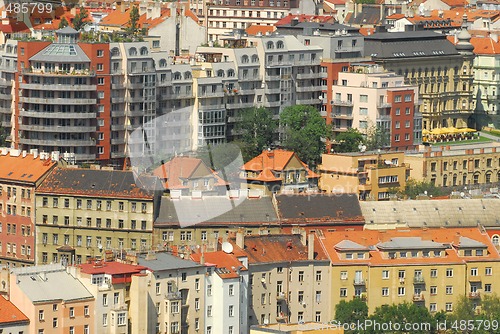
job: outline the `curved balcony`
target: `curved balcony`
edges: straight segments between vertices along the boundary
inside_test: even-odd
[[[95,119],[97,115],[95,112],[42,112],[34,111],[20,110],[20,116],[29,117],[45,118],[60,119]]]
[[[30,125],[20,124],[19,126],[20,130],[28,131],[45,132],[69,133],[87,133],[96,131],[96,126],[57,126],[35,125]]]
[[[58,105],[93,105],[97,103],[97,99],[77,98],[45,98],[25,97],[19,97],[19,101],[23,103],[41,104]]]
[[[26,68],[22,70],[22,74],[24,75],[37,76],[61,76],[82,77],[92,77],[96,76],[96,72],[87,70],[71,71],[73,72],[65,71],[44,71],[38,70],[34,71],[31,69]]]
[[[77,140],[59,139],[50,140],[44,139],[34,139],[20,138],[19,141],[22,144],[28,145],[45,146],[67,147],[84,146],[95,146],[95,141],[88,139]]]

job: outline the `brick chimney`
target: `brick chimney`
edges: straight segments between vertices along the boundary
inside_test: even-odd
[[[313,232],[312,232],[308,234],[308,240],[307,244],[308,250],[308,260],[314,260],[314,244],[315,236]]]

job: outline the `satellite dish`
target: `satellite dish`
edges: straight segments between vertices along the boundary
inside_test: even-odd
[[[180,258],[183,259],[184,259],[185,255],[184,257],[184,254],[180,254]]]
[[[226,253],[229,254],[233,252],[233,245],[231,243],[227,242],[223,242],[222,246],[222,250]]]

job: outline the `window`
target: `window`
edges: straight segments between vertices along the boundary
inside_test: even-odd
[[[53,318],[53,325],[52,323],[53,327],[53,328],[57,328],[58,326],[58,319],[57,318]]]
[[[448,268],[447,270],[446,268],[446,277],[453,277],[453,270],[452,268]]]
[[[398,287],[398,296],[404,296],[405,294],[405,287]]]
[[[492,274],[492,267],[486,267],[485,270],[485,275],[487,276],[491,276]]]
[[[102,324],[103,326],[107,326],[108,319],[107,314],[108,313],[104,313],[103,316],[102,320]]]
[[[38,317],[39,321],[44,321],[44,312],[43,310],[39,310],[39,314]]]
[[[170,311],[172,314],[176,314],[179,313],[179,301],[172,301],[170,305],[171,306]]]
[[[126,323],[126,314],[125,312],[121,312],[117,314],[117,325],[120,326],[125,325]]]
[[[382,296],[389,296],[389,288],[387,287],[383,287],[382,290]]]
[[[320,303],[321,301],[321,291],[316,291],[315,298],[316,303]]]
[[[437,269],[431,269],[430,273],[430,277],[432,278],[436,278],[437,276]]]
[[[437,304],[435,303],[431,303],[429,307],[430,312],[436,312],[437,310]]]
[[[322,279],[322,272],[320,271],[316,271],[316,281],[321,281]]]
[[[234,315],[234,307],[233,305],[229,305],[229,317],[233,317]]]
[[[401,95],[396,95],[395,98],[395,102],[397,103],[401,102]]]
[[[446,289],[445,290],[447,295],[452,295],[453,293],[453,286],[446,286]]]
[[[478,274],[478,268],[471,268],[470,273],[471,276],[477,276]]]
[[[69,317],[72,318],[74,318],[74,307],[70,307],[69,313]]]
[[[208,305],[207,308],[207,317],[212,317],[212,305]]]
[[[387,270],[383,270],[382,273],[382,279],[389,279],[389,271]]]
[[[404,102],[410,102],[412,101],[412,97],[411,94],[405,94],[404,100],[406,101]]]
[[[340,274],[340,279],[342,280],[346,280],[348,279],[348,275],[347,271],[341,271]]]
[[[492,291],[492,285],[490,284],[485,284],[484,288],[484,292],[487,293],[491,293]]]
[[[301,282],[305,281],[304,280],[304,271],[299,271],[298,277],[298,281]]]
[[[368,102],[368,95],[360,95],[360,102],[364,103]]]
[[[211,296],[212,294],[212,286],[213,285],[209,284],[207,286],[207,296]]]
[[[70,326],[69,331],[70,334],[74,334],[74,327],[72,326]]]
[[[430,289],[430,294],[432,295],[436,295],[437,293],[437,286],[431,286]]]
[[[114,303],[115,305],[119,303],[119,292],[115,292],[114,295]]]
[[[234,285],[230,284],[232,285],[229,285],[229,291],[228,291],[230,296],[233,296],[234,294]]]
[[[446,312],[452,312],[453,310],[452,303],[450,302],[445,304],[445,308]]]
[[[103,294],[102,298],[102,302],[103,306],[107,306],[108,305],[108,301],[107,294]]]
[[[347,297],[347,289],[345,288],[340,288],[340,297]]]

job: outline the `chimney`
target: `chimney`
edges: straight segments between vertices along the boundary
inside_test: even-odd
[[[203,265],[205,264],[205,260],[204,253],[203,251],[200,258],[200,264]]]
[[[293,18],[292,18],[291,22],[291,26],[295,26],[299,23],[299,19],[295,17]]]
[[[313,232],[312,232],[308,234],[308,260],[314,260],[314,244],[315,236]]]
[[[306,230],[302,228],[301,230],[300,228],[300,239],[303,246],[306,246],[307,244],[307,234]]]
[[[236,245],[242,249],[244,249],[244,234],[242,229],[239,229],[236,234]]]

